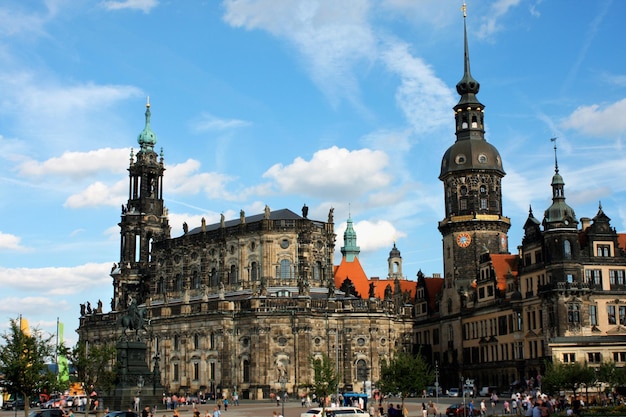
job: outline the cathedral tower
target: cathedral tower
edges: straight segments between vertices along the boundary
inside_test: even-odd
[[[145,127],[138,137],[140,148],[135,157],[131,151],[129,171],[129,194],[127,204],[122,206],[121,222],[119,223],[121,236],[120,247],[120,263],[111,273],[114,281],[114,298],[111,307],[116,310],[121,310],[125,309],[130,298],[140,304],[146,301],[150,289],[149,272],[151,257],[151,248],[154,241],[170,238],[170,230],[167,214],[163,198],[163,174],[165,170],[163,152],[159,157],[154,150],[157,139],[156,134],[151,130],[150,121],[151,114],[149,101],[146,106],[145,119]]]
[[[438,226],[443,238],[443,248],[445,288],[457,292],[461,297],[454,297],[449,293],[447,313],[458,312],[468,294],[469,287],[477,275],[480,256],[485,253],[508,253],[507,233],[510,226],[510,220],[502,215],[502,194],[501,181],[505,174],[500,155],[496,148],[485,140],[484,119],[484,105],[479,102],[476,96],[481,85],[471,76],[466,23],[466,15],[464,9],[464,75],[456,86],[460,99],[454,109],[456,142],[444,153],[439,178],[444,183],[445,207],[445,217]]]

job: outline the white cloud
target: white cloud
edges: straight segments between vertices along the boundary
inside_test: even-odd
[[[394,225],[390,222],[385,220],[364,220],[353,223],[353,227],[357,235],[357,243],[360,248],[361,252],[370,252],[386,248],[391,248],[394,242],[401,238],[406,236],[406,234],[396,229]],[[336,247],[339,248],[344,245],[343,236],[343,232],[348,224],[344,221],[341,225],[337,226],[335,230],[342,232],[337,234],[337,240]]]
[[[167,177],[168,193],[183,195],[192,195],[200,193],[204,193],[210,198],[223,198],[227,200],[233,200],[238,199],[237,195],[229,193],[226,189],[226,185],[231,182],[234,178],[227,175],[214,172],[209,173],[199,172],[201,164],[198,160],[189,159],[185,162],[167,167]]]
[[[442,80],[437,77],[431,67],[425,64],[420,58],[411,57],[407,43],[391,42],[385,50],[381,57],[389,69],[400,76],[401,83],[396,92],[396,101],[416,133],[420,134],[427,133],[436,128],[450,124],[450,109],[455,104],[452,92]]]
[[[104,148],[92,151],[84,152],[65,152],[59,157],[54,157],[42,162],[31,160],[24,162],[18,166],[18,170],[21,175],[36,177],[48,176],[52,175],[59,176],[67,176],[73,178],[82,178],[87,177],[104,172],[109,172],[117,174],[124,171],[127,167],[130,153],[130,149],[118,149]]]
[[[54,296],[63,295],[79,294],[99,285],[110,285],[110,278],[108,274],[110,267],[110,263],[102,264],[91,263],[74,267],[17,268],[6,268],[0,267],[0,284],[7,295],[9,290],[19,290],[31,293],[40,291],[45,287],[46,297],[54,301]],[[7,307],[0,298],[0,316]],[[20,310],[12,310],[12,314]]]
[[[109,10],[134,9],[141,10],[145,13],[149,13],[152,9],[158,5],[158,0],[107,0],[102,2],[103,7]]]
[[[64,203],[64,207],[73,208],[79,208],[105,206],[116,206],[121,204],[126,201],[128,194],[128,180],[120,180],[111,186],[99,181],[91,184],[85,189],[78,193],[69,196]]]
[[[304,68],[310,72],[312,78],[335,105],[342,97],[356,103],[359,89],[353,69],[356,64],[375,60],[377,44],[367,20],[371,5],[365,0],[354,0],[346,2],[295,0],[227,0],[224,4],[226,11],[223,20],[235,27],[243,27],[249,30],[258,29],[267,31],[280,38],[284,38],[296,46],[306,61]]]
[[[599,137],[618,135],[626,133],[626,118],[622,116],[626,113],[626,98],[611,104],[602,106],[598,104],[578,107],[573,113],[562,122],[562,127],[566,129],[575,129],[587,135]]]
[[[20,244],[21,238],[17,236],[0,232],[0,251],[10,250],[13,251],[23,251],[27,249]]]
[[[364,149],[352,151],[334,146],[328,149],[317,151],[309,162],[298,156],[290,165],[275,164],[264,173],[262,177],[273,179],[279,187],[281,193],[292,193],[298,195],[304,195],[322,198],[350,199],[359,197],[371,191],[388,186],[391,182],[392,178],[386,171],[389,161],[387,154],[381,151],[373,151],[369,149]]]
[[[191,130],[197,133],[218,130],[227,130],[249,126],[250,122],[237,119],[222,119],[208,113],[204,113],[191,123]]]
[[[499,19],[505,15],[510,9],[520,4],[520,0],[497,0],[491,4],[491,7],[488,15],[483,18],[478,33],[479,38],[487,38],[503,29],[504,25],[499,23]]]

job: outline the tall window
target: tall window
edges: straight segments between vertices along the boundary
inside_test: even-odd
[[[159,280],[158,289],[158,293],[161,294],[165,294],[166,292],[166,282],[164,278],[160,276]]]
[[[193,380],[199,380],[199,363],[195,362],[194,364],[193,362]]]
[[[576,358],[575,353],[563,353],[563,363],[572,363],[576,362]]]
[[[365,381],[369,378],[369,374],[367,366],[366,361],[360,358],[357,362],[356,366],[357,370],[357,380],[361,381]]]
[[[609,274],[610,282],[611,285],[624,285],[625,283],[625,277],[624,270],[609,270]]]
[[[243,362],[243,382],[245,383],[249,383],[250,381],[250,363],[248,359],[245,359]]]
[[[199,289],[201,286],[199,274],[200,273],[196,270],[194,270],[192,274],[192,289]]]
[[[259,271],[257,262],[252,262],[251,265],[251,278],[250,276],[251,281],[258,281],[259,279]]]
[[[180,339],[178,335],[174,335],[173,344],[175,345],[173,346],[174,350],[179,350],[180,344]]]
[[[216,268],[212,268],[210,276],[211,282],[211,286],[213,287],[217,287],[219,284],[219,276],[217,271]]]
[[[601,270],[597,269],[587,269],[586,271],[585,269],[585,274],[586,282],[593,285],[601,285],[601,281],[602,277],[601,274]]]
[[[317,282],[321,281],[321,275],[322,267],[321,262],[318,261],[314,263],[313,268],[313,279],[316,283]]]
[[[564,251],[564,258],[567,259],[571,259],[572,255],[571,250],[571,244],[569,240],[565,240],[563,243]]]
[[[601,353],[599,352],[588,352],[588,362],[591,363],[601,363],[602,359],[601,358]]]
[[[200,337],[198,334],[194,334],[193,341],[195,351],[196,350],[200,349]]]
[[[179,379],[179,364],[177,363],[173,365],[173,379],[174,381],[178,381]]]
[[[597,306],[595,305],[590,305],[589,307],[590,325],[595,326],[599,325],[598,324],[597,315]]]
[[[282,279],[290,279],[291,277],[291,264],[289,260],[284,259],[280,261],[280,274],[279,278]]]
[[[230,283],[232,284],[236,284],[238,281],[238,271],[236,265],[231,265],[230,270]]]
[[[175,291],[182,291],[183,287],[183,282],[181,274],[180,273],[175,275],[174,286]]]
[[[614,305],[607,305],[607,311],[608,319],[608,323],[611,325],[617,324],[616,319],[616,306]]]
[[[619,306],[618,310],[619,314],[619,316],[620,324],[625,325],[626,325],[626,306]]]

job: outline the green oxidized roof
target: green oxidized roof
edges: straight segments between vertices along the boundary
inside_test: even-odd
[[[155,133],[151,130],[150,123],[151,112],[150,111],[150,105],[149,100],[146,105],[145,120],[145,126],[143,130],[138,137],[138,142],[140,145],[142,151],[153,151],[155,145],[157,141],[157,137]]]

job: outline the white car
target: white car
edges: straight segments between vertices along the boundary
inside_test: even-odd
[[[362,410],[356,407],[327,407],[324,409],[326,416],[324,417],[347,417],[352,416],[369,417],[369,414]],[[312,408],[305,412],[300,414],[300,417],[322,417],[322,407],[315,407],[317,408]]]
[[[458,388],[450,388],[448,391],[448,396],[451,397],[459,397],[460,391]]]

